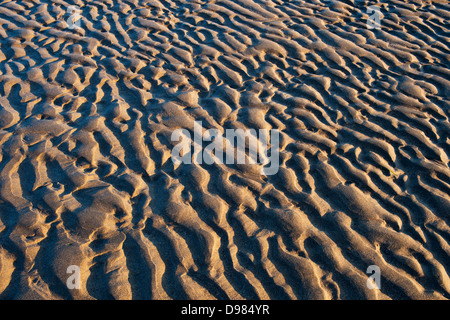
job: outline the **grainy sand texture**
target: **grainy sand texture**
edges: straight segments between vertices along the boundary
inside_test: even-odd
[[[0,299],[400,299],[450,299],[450,6],[448,1],[426,0],[360,1],[356,0],[189,0],[172,1],[140,0],[0,0]],[[217,163],[175,164],[171,155],[176,142],[171,139],[174,130],[185,129],[192,134],[195,121],[201,121],[203,129],[279,130],[279,168],[275,175],[261,175],[261,164]],[[369,24],[379,17],[379,25]]]

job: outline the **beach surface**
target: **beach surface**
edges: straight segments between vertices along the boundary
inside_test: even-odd
[[[450,5],[447,1],[417,0],[369,1],[202,0],[194,1],[118,0],[86,1],[0,0],[0,299],[350,299],[450,299]],[[172,155],[174,130],[184,129],[192,133],[197,120],[204,130],[279,130],[279,167],[275,174],[261,174],[261,164],[218,163],[174,163]]]

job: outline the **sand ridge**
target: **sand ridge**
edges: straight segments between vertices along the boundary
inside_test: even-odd
[[[372,1],[343,0],[328,1],[238,0],[158,1],[148,0],[90,1],[4,0],[0,2],[0,299],[446,299],[450,298],[450,172],[449,168],[450,140],[449,106],[450,74],[450,5],[442,0]],[[196,120],[207,129],[280,129],[280,169],[275,176],[260,176],[250,165],[174,165],[170,156],[174,144],[170,138],[174,129],[183,128],[192,131]],[[380,29],[367,29],[367,5],[379,4],[383,16]],[[371,290],[366,286],[369,265],[379,266],[382,276],[382,290]],[[66,286],[68,266],[81,267],[81,289],[71,290]],[[80,28],[70,29],[68,7],[74,4],[80,8]]]

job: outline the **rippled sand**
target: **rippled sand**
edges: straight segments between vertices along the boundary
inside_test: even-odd
[[[447,1],[381,1],[381,30],[367,28],[367,7],[375,1],[286,1],[278,0],[156,1],[134,0],[86,1],[8,0],[0,2],[0,299],[450,299],[450,121],[450,6]],[[194,121],[201,121],[204,129],[277,129],[281,130],[280,169],[276,175],[263,176],[250,165],[173,165],[171,134],[177,128],[192,130]],[[381,290],[367,288],[368,267],[374,265],[381,269]],[[74,265],[81,269],[81,289],[69,289],[67,268]],[[79,29],[69,29],[69,5],[79,5],[82,17]]]

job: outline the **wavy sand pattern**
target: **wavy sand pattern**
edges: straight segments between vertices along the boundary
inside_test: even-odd
[[[95,1],[3,0],[0,9],[0,299],[409,299],[450,299],[450,121],[450,6],[447,1],[417,0],[380,1],[382,16],[381,29],[367,29],[367,6],[377,2],[349,0],[331,1],[235,0],[161,1],[145,0]],[[261,176],[251,165],[173,165],[171,132],[178,128],[192,129],[194,121],[202,121],[204,128],[280,129],[280,171],[274,176]],[[370,290],[366,285],[368,265],[380,266],[382,290]],[[68,265],[81,267],[81,289],[69,290],[66,285]],[[68,28],[68,6],[77,4],[81,11],[81,29]]]

